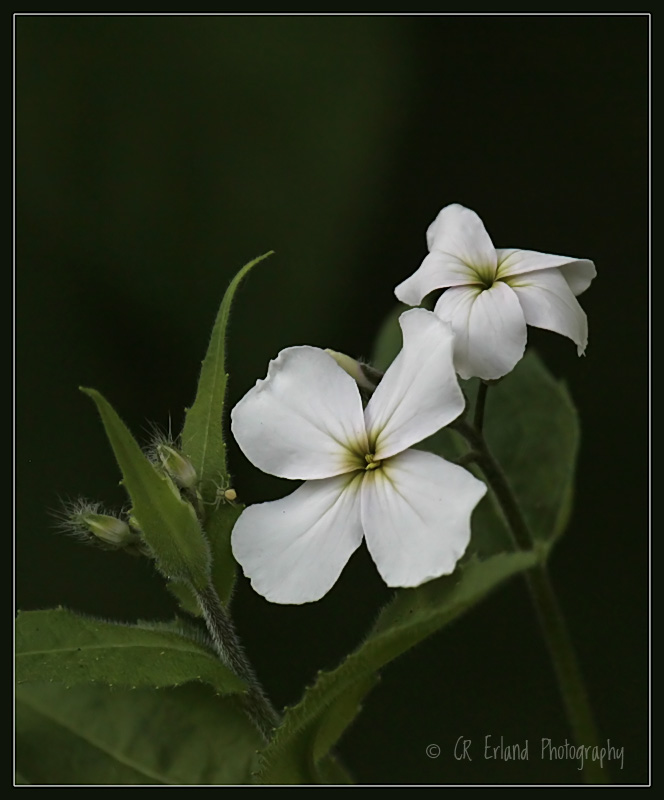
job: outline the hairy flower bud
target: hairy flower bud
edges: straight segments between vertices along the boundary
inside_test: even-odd
[[[131,520],[126,521],[118,516],[106,513],[99,503],[91,503],[82,499],[72,503],[66,504],[64,511],[59,514],[60,520],[60,528],[66,532],[70,533],[87,542],[97,544],[109,549],[127,549],[134,552],[146,552],[140,531],[132,529]]]
[[[104,543],[114,547],[122,547],[130,540],[134,539],[135,535],[131,530],[128,524],[122,520],[112,516],[104,514],[87,513],[81,515],[81,522],[90,532]]]
[[[325,352],[329,354],[336,362],[339,366],[353,378],[361,389],[372,394],[382,377],[382,373],[366,364],[355,359],[347,355],[327,348]]]
[[[175,482],[180,487],[186,489],[190,489],[195,486],[197,479],[196,471],[193,465],[189,459],[176,449],[170,445],[165,443],[158,443],[155,449],[160,462],[167,473]]]

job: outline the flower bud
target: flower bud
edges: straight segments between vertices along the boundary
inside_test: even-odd
[[[131,530],[128,524],[122,520],[112,516],[103,514],[88,513],[81,515],[80,521],[90,532],[104,543],[114,547],[121,547],[133,540],[136,536]]]
[[[110,549],[126,549],[142,551],[143,540],[140,532],[132,529],[127,521],[111,514],[105,513],[100,504],[79,500],[72,503],[66,503],[63,511],[58,515],[60,519],[59,527],[64,531],[70,533],[87,542],[97,544]]]
[[[190,489],[195,486],[197,479],[196,471],[190,460],[180,452],[171,446],[163,442],[156,445],[156,453],[164,469],[177,485],[185,489]]]
[[[369,393],[373,393],[382,377],[382,373],[366,364],[355,359],[347,355],[330,349],[324,350],[334,359],[339,366],[353,378],[361,389]]]

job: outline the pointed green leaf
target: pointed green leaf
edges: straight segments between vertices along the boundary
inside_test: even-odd
[[[140,686],[160,687],[175,686],[192,681],[208,682],[219,694],[242,692],[245,684],[222,664],[207,645],[204,636],[196,629],[187,629],[180,625],[118,624],[79,615],[60,608],[49,610],[21,612],[16,621],[16,678],[19,683],[38,681],[61,681],[71,684],[91,681],[132,688]]]
[[[367,640],[334,671],[320,673],[314,685],[308,688],[300,702],[287,712],[271,743],[263,750],[256,781],[269,784],[309,783],[318,775],[319,782],[326,771],[323,759],[359,711],[362,699],[374,684],[379,670],[391,661],[469,609],[505,580],[537,563],[539,553],[500,553],[484,561],[474,558],[469,559],[451,575],[432,581],[417,588],[397,592],[393,601],[383,610]]]
[[[207,686],[192,684],[173,689],[110,689],[93,685],[82,685],[67,689],[60,684],[23,684],[16,691],[16,765],[26,780],[35,785],[219,785],[248,783],[257,747],[260,743],[259,735],[232,697],[217,697]]]
[[[225,344],[228,322],[232,303],[239,284],[252,268],[274,252],[270,251],[245,265],[232,280],[224,296],[216,318],[207,352],[203,361],[196,396],[193,404],[187,412],[181,438],[183,451],[194,465],[200,482],[200,490],[205,502],[214,502],[217,486],[227,478],[226,448],[222,426],[228,377],[225,364]]]
[[[227,604],[232,594],[236,574],[236,568],[230,545],[230,538],[233,527],[244,506],[238,503],[228,504],[222,503],[210,516],[206,522],[206,531],[210,546],[212,559],[211,570],[211,579],[223,604]],[[202,613],[193,592],[187,584],[174,581],[169,581],[168,588],[177,599],[182,609],[195,616],[201,616]]]
[[[293,709],[288,709],[272,743],[262,752],[259,767],[254,777],[255,783],[279,785],[293,784],[352,783],[351,778],[339,770],[331,750],[360,711],[362,700],[378,680],[378,675],[368,669],[365,673],[356,672],[351,680],[338,679],[335,673],[320,673],[315,685],[307,689],[301,701]]]
[[[206,532],[209,540],[212,553],[212,581],[222,602],[226,604],[230,599],[233,589],[236,573],[236,563],[232,553],[230,541],[233,527],[244,507],[241,503],[227,504],[222,503],[213,513],[206,522]]]
[[[203,615],[195,595],[189,584],[173,580],[168,580],[166,586],[170,593],[174,596],[182,610],[195,617],[202,617]]]
[[[138,521],[147,542],[155,554],[159,568],[169,578],[190,582],[201,589],[206,586],[209,578],[210,556],[209,547],[192,506],[180,497],[180,493],[169,478],[158,471],[143,453],[127,428],[109,403],[95,390],[82,388],[83,392],[92,398],[96,404],[119,466],[123,475],[123,482],[131,498],[134,515]]]

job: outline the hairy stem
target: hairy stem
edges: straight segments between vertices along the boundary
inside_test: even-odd
[[[280,722],[279,717],[263,689],[243,649],[231,618],[222,605],[214,587],[210,584],[202,591],[194,590],[215,648],[220,660],[248,684],[248,690],[241,698],[247,712],[266,742],[270,739],[274,729]]]

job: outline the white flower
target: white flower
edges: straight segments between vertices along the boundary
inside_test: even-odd
[[[284,478],[306,480],[295,492],[280,500],[249,506],[239,518],[232,533],[232,551],[257,592],[273,602],[297,604],[317,600],[330,590],[363,537],[383,579],[390,586],[415,586],[438,576],[451,573],[469,543],[471,512],[487,488],[466,470],[438,456],[409,448],[455,419],[465,406],[452,363],[452,328],[423,308],[402,313],[403,349],[391,365],[364,410],[356,382],[323,350],[305,345],[286,349],[270,364],[267,378],[258,382],[232,410],[232,432],[246,457],[263,471]]]
[[[486,380],[499,378],[513,369],[525,351],[527,324],[557,332],[574,340],[579,356],[584,353],[587,343],[587,317],[575,297],[587,289],[597,272],[592,261],[517,249],[495,249],[485,227],[476,213],[458,204],[452,204],[442,209],[427,231],[427,242],[430,252],[416,272],[395,288],[396,298],[409,305],[418,305],[427,294],[436,289],[446,288],[433,310],[442,319],[451,322],[455,334],[454,359],[456,370],[462,378],[479,377]]]

